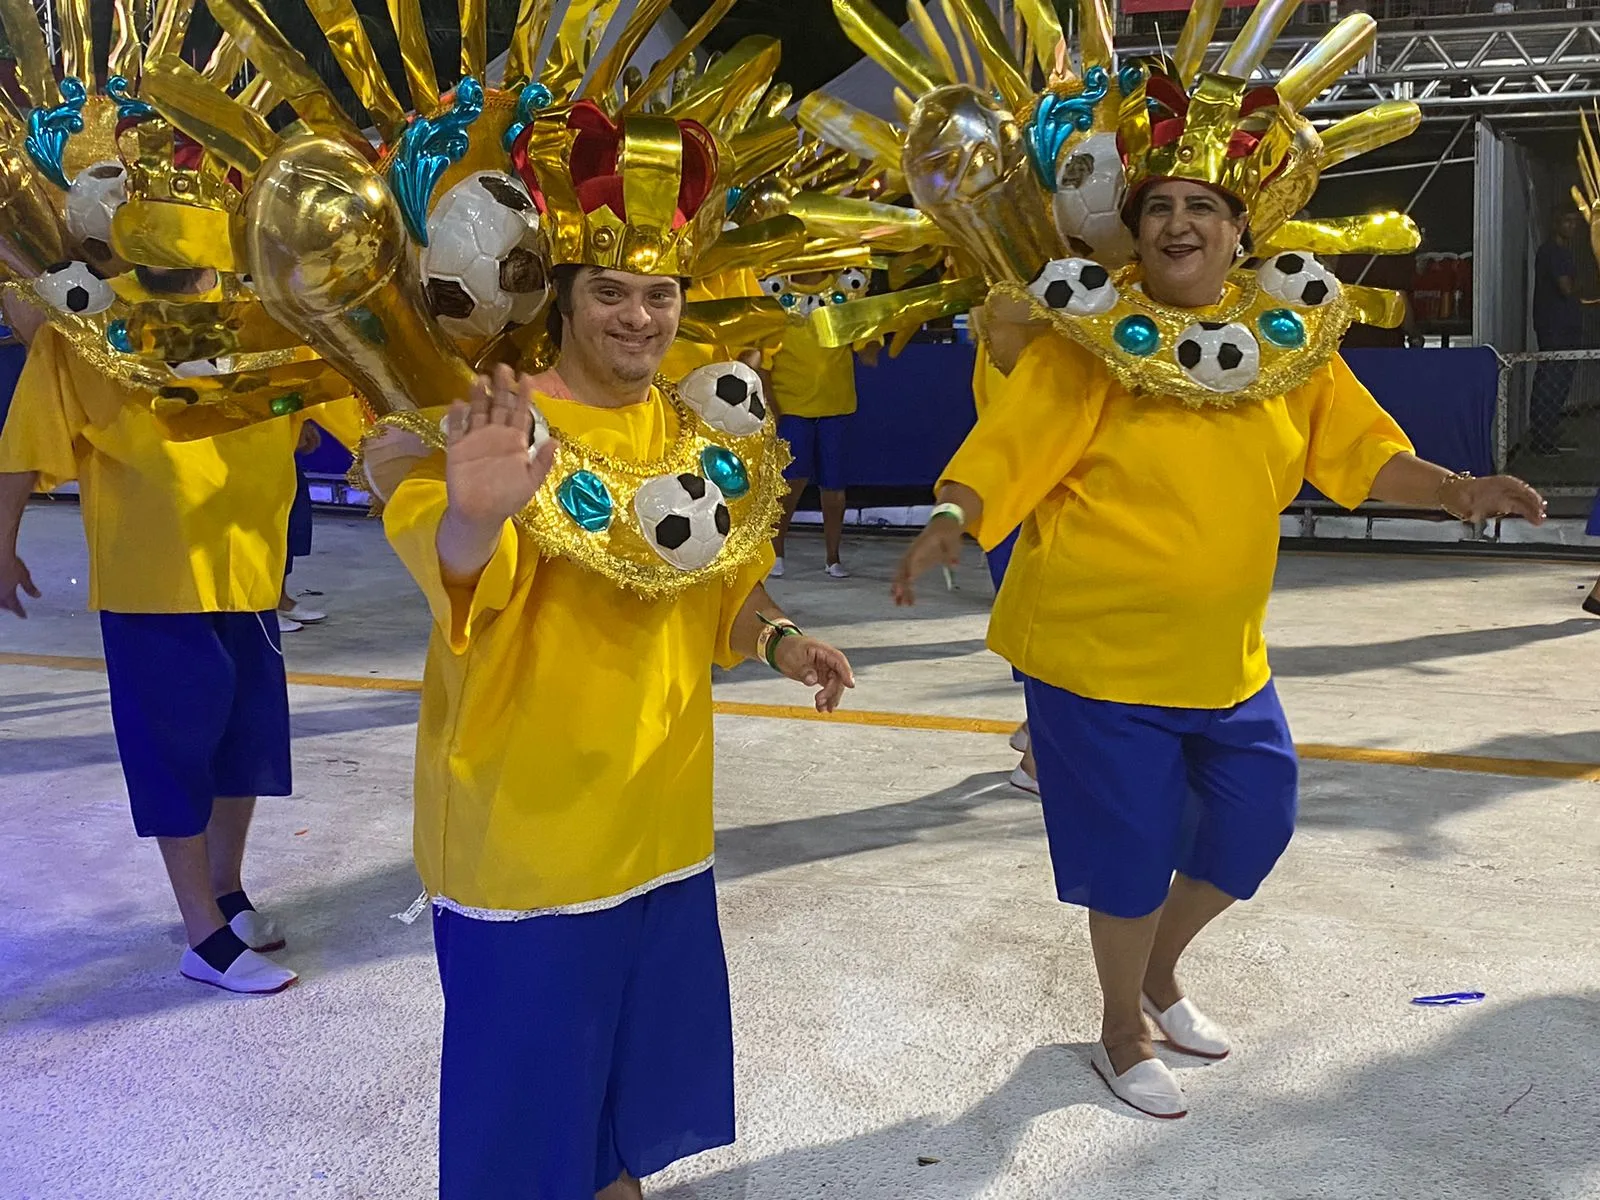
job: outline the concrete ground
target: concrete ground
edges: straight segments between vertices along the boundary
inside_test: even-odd
[[[900,715],[872,725],[719,716],[718,863],[738,1036],[741,1141],[650,1181],[659,1200],[1055,1198],[1570,1200],[1600,1196],[1595,1064],[1600,1058],[1600,785],[1600,630],[1577,606],[1592,567],[1342,555],[1286,557],[1271,617],[1278,680],[1300,741],[1326,747],[1305,763],[1302,831],[1260,898],[1229,913],[1195,948],[1186,975],[1191,994],[1236,1035],[1236,1054],[1216,1067],[1174,1058],[1194,1109],[1186,1122],[1151,1123],[1118,1106],[1087,1067],[1098,1002],[1082,913],[1054,903],[1036,803],[1004,784],[1015,758],[999,734],[917,729],[907,715],[1015,720],[1021,694],[982,643],[990,589],[976,558],[908,616],[891,608],[886,587],[900,541],[864,539],[846,545],[853,581],[824,581],[818,542],[801,536],[774,591],[805,625],[838,640],[857,664],[854,709]],[[7,1200],[293,1197],[425,1198],[433,1191],[439,1001],[427,924],[391,920],[418,892],[408,847],[414,694],[333,686],[295,686],[297,794],[262,806],[248,878],[256,901],[284,919],[303,984],[278,998],[233,998],[177,977],[180,932],[155,849],[130,830],[101,674],[27,656],[98,656],[75,508],[57,505],[28,514],[22,548],[46,594],[25,624],[0,617],[0,890],[0,1198]],[[294,580],[324,592],[330,622],[287,639],[292,669],[327,676],[416,679],[427,616],[372,523],[329,517]],[[718,680],[723,701],[803,705],[801,691],[749,666]],[[1423,1010],[1412,996],[1468,988],[1488,993],[1478,1007]],[[1401,767],[1368,750],[1423,751]]]

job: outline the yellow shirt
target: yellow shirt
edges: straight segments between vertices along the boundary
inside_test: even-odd
[[[89,607],[127,613],[262,611],[276,607],[286,563],[287,517],[295,493],[294,452],[301,420],[276,419],[214,438],[188,442],[168,442],[158,422],[133,394],[100,375],[75,355],[60,334],[47,326],[34,338],[0,442],[0,473],[38,472],[43,490],[76,478],[89,553]]]
[[[1338,503],[1351,508],[1367,499],[1374,476],[1394,454],[1412,449],[1407,437],[1337,356],[1325,363],[1305,385],[1283,396],[1230,408],[1189,409],[1171,400],[1130,394],[1090,352],[1057,334],[1036,337],[944,472],[942,481],[966,484],[984,500],[978,540],[990,549],[1021,522],[1021,534],[992,616],[988,645],[1026,674],[1086,697],[1134,704],[1219,709],[1244,701],[1265,685],[1270,675],[1262,630],[1279,544],[1279,516],[1307,479]]]
[[[662,375],[676,383],[697,368],[715,363],[735,360],[747,347],[734,347],[726,345],[709,345],[679,338],[669,349],[659,370]],[[685,295],[686,302],[747,298],[759,298],[764,294],[756,274],[748,268],[723,272],[696,282]],[[763,351],[763,366],[770,366],[772,354]]]
[[[1006,377],[994,363],[985,345],[980,341],[976,348],[976,358],[972,385],[975,409],[980,419],[992,399],[1004,386]]]
[[[771,369],[773,399],[781,415],[814,418],[849,414],[856,411],[857,401],[853,350],[849,347],[829,348],[820,345],[810,323],[792,323],[782,346],[774,358]]]
[[[434,619],[419,720],[414,833],[416,863],[430,894],[460,909],[506,917],[601,908],[704,868],[713,855],[711,665],[737,662],[728,640],[734,618],[772,565],[770,550],[725,586],[709,582],[671,600],[648,602],[561,558],[540,559],[526,536],[508,522],[491,560],[471,593],[443,585],[434,539],[447,503],[440,456],[434,456],[398,486],[383,515],[389,539],[428,599]],[[602,409],[540,395],[537,402],[552,426],[609,456],[636,461],[659,458],[669,445],[677,420],[659,393],[650,402],[622,409]]]

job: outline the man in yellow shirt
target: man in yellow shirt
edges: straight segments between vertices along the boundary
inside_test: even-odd
[[[850,416],[856,411],[855,356],[851,347],[823,347],[808,322],[792,323],[771,366],[773,401],[779,412],[779,435],[788,445],[794,460],[785,473],[791,484],[779,532],[773,543],[776,556],[773,574],[781,578],[785,571],[785,535],[803,493],[811,481],[818,483],[823,519],[827,575],[836,580],[850,577],[840,559],[848,480],[844,463],[846,434]],[[875,357],[876,346],[868,354]]]
[[[551,229],[559,360],[545,375],[517,378],[504,366],[440,422],[390,419],[433,448],[388,495],[383,521],[392,544],[426,595],[434,620],[419,721],[415,833],[416,860],[432,903],[445,1010],[440,1106],[440,1168],[442,1200],[638,1198],[640,1177],[734,1138],[731,1006],[713,882],[711,666],[757,656],[788,678],[817,687],[817,708],[831,711],[853,679],[843,654],[798,632],[765,593],[770,535],[782,488],[780,451],[753,372],[730,363],[703,369],[678,390],[655,376],[676,333],[699,207],[719,204],[714,154],[699,125],[680,125],[681,183],[624,191],[616,163],[640,158],[628,121],[619,129],[589,103],[578,103],[563,125],[535,123],[521,140],[574,138],[570,163],[534,144],[523,178]],[[658,163],[668,142],[659,121],[647,125]],[[617,265],[617,242],[631,247],[630,270]]]
[[[278,992],[295,982],[297,974],[264,956],[286,944],[278,925],[254,909],[241,882],[242,860],[257,797],[291,792],[290,739],[286,683],[275,612],[286,559],[287,519],[295,488],[293,454],[301,423],[282,418],[208,440],[169,442],[148,409],[77,356],[62,335],[47,325],[34,338],[0,442],[0,607],[25,617],[18,591],[40,596],[17,550],[18,531],[30,493],[77,480],[89,553],[89,602],[100,614],[113,720],[137,834],[157,839],[184,923],[188,942],[179,971],[192,979],[244,994]],[[209,290],[215,280],[141,268],[141,282],[174,290]]]

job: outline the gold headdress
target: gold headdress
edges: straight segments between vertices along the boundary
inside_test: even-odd
[[[1578,147],[1577,156],[1581,184],[1572,188],[1572,197],[1579,211],[1589,225],[1591,246],[1596,255],[1600,258],[1600,151],[1597,147],[1587,112],[1580,111],[1580,123],[1581,139]],[[1600,110],[1595,115],[1600,122]]]
[[[906,127],[874,128],[874,145],[899,144],[901,169],[920,208],[945,228],[997,295],[1027,304],[1102,357],[1123,382],[1194,404],[1227,404],[1274,394],[1296,385],[1332,353],[1350,320],[1393,326],[1404,313],[1398,294],[1341,284],[1311,256],[1317,253],[1396,253],[1415,249],[1419,234],[1408,218],[1394,212],[1318,221],[1294,219],[1314,193],[1321,169],[1409,134],[1421,118],[1415,103],[1388,101],[1319,131],[1300,112],[1367,51],[1376,27],[1364,13],[1348,17],[1271,87],[1248,82],[1300,0],[1263,0],[1211,74],[1200,69],[1224,0],[1197,0],[1172,59],[1117,65],[1104,0],[1081,4],[1081,60],[1074,70],[1048,4],[1018,3],[1023,53],[1014,53],[995,13],[981,0],[940,0],[966,77],[919,0],[907,5],[927,51],[917,49],[867,0],[833,0],[845,33],[899,82]],[[1260,265],[1233,271],[1224,303],[1197,324],[1194,314],[1153,304],[1140,289],[1122,214],[1143,185],[1159,177],[1189,179],[1222,189],[1246,208]],[[852,131],[834,101],[827,127],[840,142]],[[1032,46],[1048,83],[1035,89]]]

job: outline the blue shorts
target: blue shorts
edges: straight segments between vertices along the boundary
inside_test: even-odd
[[[291,793],[290,732],[286,679],[275,613],[100,614],[113,723],[137,832],[142,837],[190,837],[207,829],[215,797],[285,796]]]
[[[786,415],[779,418],[778,435],[789,445],[793,459],[784,472],[786,480],[813,480],[822,491],[843,491],[847,486],[844,467],[845,439],[849,416],[843,415],[816,418]]]
[[[733,1049],[729,991],[712,870],[707,870],[598,912],[503,921],[478,920],[443,908],[435,909],[434,934],[445,1004],[440,1110],[440,1200],[588,1200],[624,1172],[641,1179],[680,1159],[734,1141]]]
[[[1213,885],[1236,900],[1251,898],[1290,842],[1297,813],[1298,761],[1284,713],[1272,684],[1230,709],[1208,710],[1129,705],[1088,699],[1030,678],[1026,682],[1030,729],[1058,897],[1116,917],[1138,918],[1162,905],[1175,872]]]

